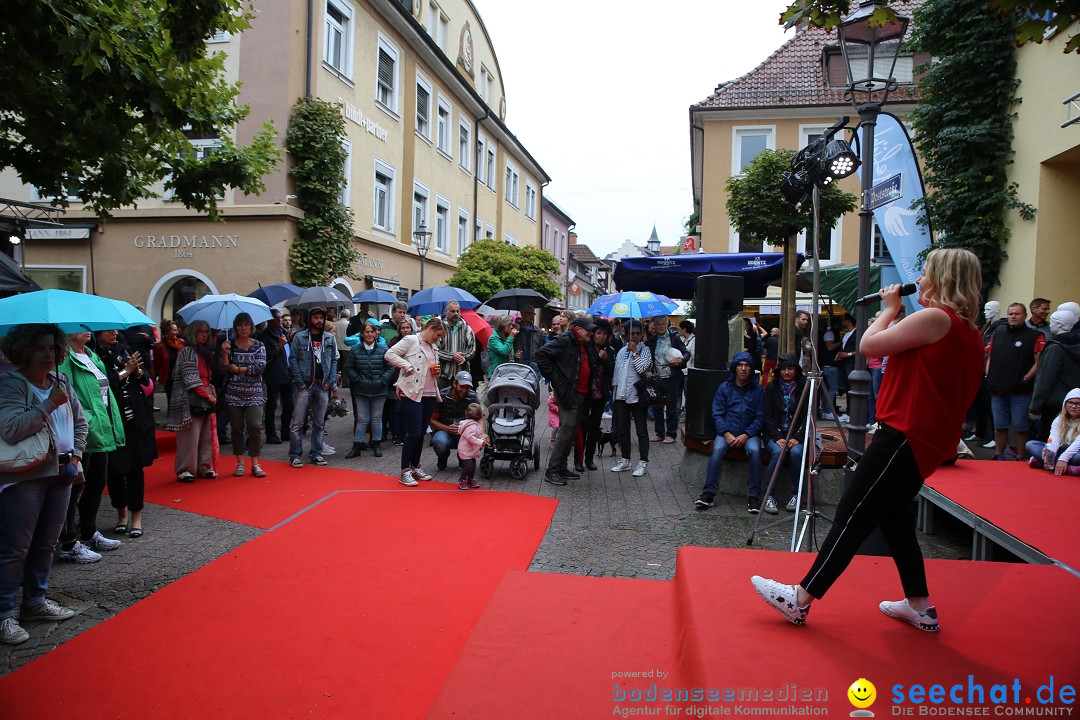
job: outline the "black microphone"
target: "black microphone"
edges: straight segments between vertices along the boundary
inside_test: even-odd
[[[874,293],[862,297],[857,300],[855,304],[859,305],[868,304],[881,301],[881,297],[880,293]],[[906,283],[901,286],[899,292],[899,296],[908,296],[916,293],[918,289],[917,285],[914,283]]]

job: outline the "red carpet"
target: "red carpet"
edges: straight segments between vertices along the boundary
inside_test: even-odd
[[[0,717],[24,720],[35,718],[283,718],[315,715],[376,718],[421,718],[433,700],[498,583],[507,570],[527,568],[553,514],[554,501],[511,493],[454,492],[342,493],[168,587],[0,680]]]
[[[175,433],[159,432],[157,436],[161,458],[146,470],[145,501],[265,529],[273,527],[338,490],[403,490],[395,477],[340,468],[306,466],[302,469],[292,468],[288,463],[262,460],[261,464],[267,473],[267,477],[260,479],[249,474],[239,478],[225,472],[217,479],[199,479],[192,484],[178,483],[174,471]],[[459,492],[456,486],[444,483],[422,483],[417,490]],[[231,455],[228,463],[221,463],[222,467],[231,467]]]
[[[926,484],[1001,529],[1053,559],[1080,571],[1080,524],[1072,510],[1080,506],[1080,478],[1029,468],[1026,463],[964,460],[951,467],[941,468],[930,477]]]
[[[748,582],[753,573],[797,580],[812,559],[806,554],[684,548],[679,555],[676,579],[670,583],[518,573],[508,573],[431,710],[429,718],[609,718],[625,709],[651,710],[670,715],[738,714],[735,706],[776,709],[792,704],[780,700],[807,692],[819,700],[794,703],[818,714],[845,714],[853,710],[845,691],[862,676],[877,685],[876,716],[901,714],[892,707],[893,686],[967,684],[969,674],[989,692],[992,685],[1020,679],[1020,705],[1053,675],[1057,684],[1080,685],[1080,656],[1068,613],[1050,599],[1056,596],[1069,598],[1080,589],[1080,581],[1057,567],[931,560],[928,572],[944,630],[937,634],[923,633],[879,613],[877,602],[901,595],[892,561],[859,557],[823,602],[816,603],[805,628],[793,627],[762,602]],[[714,688],[719,699],[730,689],[734,701],[666,702],[647,700],[654,684],[659,688]],[[645,700],[633,702],[634,693],[645,693]],[[758,701],[737,701],[757,694]]]

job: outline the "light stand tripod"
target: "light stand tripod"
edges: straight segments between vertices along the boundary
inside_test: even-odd
[[[794,412],[781,453],[762,498],[752,531],[747,540],[747,545],[752,545],[757,532],[783,524],[786,519],[778,519],[760,528],[761,512],[774,489],[790,445],[801,412],[806,412],[806,422],[801,441],[803,449],[799,470],[799,481],[796,493],[796,512],[792,529],[791,552],[800,551],[806,534],[810,532],[810,550],[816,549],[816,521],[819,517],[831,523],[832,519],[817,510],[814,495],[814,481],[820,469],[821,449],[818,444],[816,409],[820,392],[833,417],[840,417],[825,386],[819,364],[817,341],[817,327],[820,299],[819,283],[820,267],[818,262],[820,226],[819,208],[820,190],[815,182],[812,193],[814,227],[812,267],[813,271],[812,306],[810,335],[811,368]],[[837,425],[846,451],[848,447],[847,436],[842,424]],[[800,520],[803,520],[802,531],[798,531]],[[803,506],[805,488],[805,509],[799,510]]]

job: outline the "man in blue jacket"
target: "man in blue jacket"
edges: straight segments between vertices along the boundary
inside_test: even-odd
[[[764,414],[764,389],[756,379],[749,352],[742,351],[735,354],[730,364],[730,375],[719,387],[713,400],[712,411],[716,432],[703,490],[696,502],[697,509],[704,509],[713,505],[725,456],[730,448],[744,447],[748,463],[748,509],[751,515],[759,513],[762,469],[761,462],[761,432]],[[771,497],[766,500],[766,511],[774,515],[777,511],[775,500]]]

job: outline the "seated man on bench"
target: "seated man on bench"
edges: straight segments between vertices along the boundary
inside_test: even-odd
[[[730,448],[744,448],[748,463],[748,509],[751,514],[758,514],[760,505],[762,468],[761,463],[761,434],[764,412],[764,390],[755,376],[749,352],[741,351],[732,358],[729,377],[720,385],[713,400],[712,411],[716,432],[703,490],[696,502],[696,508],[703,509],[713,506],[725,457]],[[765,510],[772,515],[778,512],[774,496],[766,498]]]

